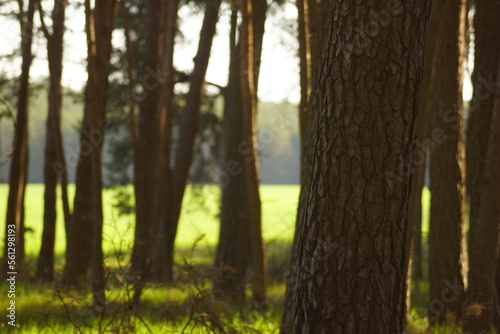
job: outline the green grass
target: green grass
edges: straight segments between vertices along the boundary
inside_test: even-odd
[[[190,246],[200,235],[205,235],[199,246],[213,246],[217,242],[219,230],[218,207],[219,189],[215,186],[206,186],[199,190],[189,189],[185,198],[176,241],[176,245],[180,247]],[[299,193],[299,187],[295,185],[264,185],[261,189],[263,220],[263,233],[266,240],[280,240],[289,242],[293,237],[296,211]],[[26,189],[25,212],[25,223],[29,231],[26,235],[26,255],[36,257],[40,249],[43,226],[43,197],[44,187],[40,184],[30,184]],[[117,210],[113,208],[114,199],[112,190],[103,190],[104,227],[103,248],[108,252],[114,248],[113,241],[120,240],[127,244],[131,244],[133,239],[134,219],[133,215],[123,216],[118,216]],[[65,247],[65,233],[61,214],[59,214],[57,224],[56,253],[63,254]],[[8,192],[8,185],[0,185],[0,217],[5,217]],[[74,187],[70,185],[69,189],[70,199],[74,193]],[[3,226],[0,230],[0,239],[5,235]],[[58,210],[62,213],[62,206],[59,202]]]
[[[79,291],[59,291],[57,284],[43,284],[32,281],[17,282],[17,322],[20,326],[14,332],[29,333],[75,333],[79,327],[82,333],[182,333],[210,333],[206,316],[219,317],[226,330],[241,333],[277,333],[282,312],[282,303],[285,292],[284,276],[288,268],[291,241],[293,237],[299,190],[299,186],[265,185],[261,187],[263,219],[263,230],[268,260],[268,306],[266,310],[260,310],[250,305],[226,305],[214,300],[211,295],[211,269],[219,230],[218,209],[219,189],[213,185],[189,190],[184,204],[176,243],[177,279],[174,284],[166,285],[151,284],[145,290],[140,309],[128,310],[130,284],[120,284],[118,277],[126,273],[116,265],[125,259],[117,258],[114,251],[130,252],[133,240],[133,215],[118,216],[114,203],[113,191],[104,190],[104,248],[106,255],[105,263],[108,272],[107,315],[102,319],[89,309],[90,293]],[[26,202],[26,224],[31,230],[26,236],[26,248],[29,264],[33,268],[40,247],[43,216],[43,185],[32,184],[27,187]],[[428,287],[423,283],[413,288],[413,307],[411,323],[413,333],[423,333],[427,332],[426,308]],[[57,261],[56,268],[59,274],[64,262],[65,236],[62,220],[59,216],[56,247]],[[5,184],[0,187],[0,217],[4,217],[8,188]],[[428,208],[430,193],[426,190],[423,195],[424,208]],[[0,290],[2,305],[6,294],[6,286],[2,283]],[[424,240],[428,229],[428,216],[424,214]],[[0,321],[0,332],[13,330]],[[203,235],[205,236],[197,243],[194,253],[191,245]],[[4,231],[2,226],[0,233],[2,240]],[[72,186],[69,191],[72,197],[74,190]]]

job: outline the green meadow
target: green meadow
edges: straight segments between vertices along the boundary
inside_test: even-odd
[[[136,310],[130,310],[127,303],[130,299],[131,284],[124,283],[119,278],[126,275],[126,267],[133,243],[134,225],[134,216],[130,214],[120,215],[116,205],[116,193],[111,189],[104,190],[104,238],[105,264],[108,275],[107,299],[109,304],[105,316],[95,315],[89,307],[91,299],[89,291],[71,291],[61,290],[56,282],[51,284],[38,283],[32,278],[16,282],[17,328],[13,329],[0,320],[0,331],[28,333],[216,333],[220,324],[227,333],[277,333],[282,311],[282,303],[285,292],[285,279],[290,257],[290,247],[294,232],[295,218],[300,188],[296,185],[262,185],[261,190],[263,231],[268,257],[268,303],[266,309],[258,309],[249,304],[243,307],[225,304],[213,298],[210,291],[212,263],[219,230],[218,216],[219,190],[217,186],[190,187],[184,201],[176,243],[176,282],[169,284],[151,284],[145,291],[141,306]],[[31,184],[27,187],[25,208],[26,222],[26,249],[28,266],[33,274],[40,246],[43,223],[43,185]],[[417,286],[413,297],[416,305],[412,312],[412,333],[423,333],[426,327],[425,312],[427,286]],[[59,274],[64,264],[65,234],[62,219],[59,213],[56,244],[56,269]],[[0,216],[5,217],[8,185],[0,185]],[[6,300],[7,287],[3,283],[0,287],[0,301]],[[423,196],[424,208],[428,208],[430,196],[426,189]],[[426,233],[428,216],[424,215],[424,233]],[[0,235],[3,241],[4,229],[2,225]],[[70,187],[70,195],[74,195],[74,188]]]

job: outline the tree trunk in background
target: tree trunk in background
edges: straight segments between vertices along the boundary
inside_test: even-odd
[[[138,131],[136,111],[137,105],[136,83],[134,79],[133,70],[135,62],[134,52],[130,35],[129,18],[129,12],[124,1],[121,1],[122,18],[123,22],[124,35],[126,51],[127,67],[128,93],[128,103],[130,122],[130,134],[133,151],[133,179],[134,191],[137,191],[137,185],[138,175],[136,166],[139,164]]]
[[[266,287],[265,283],[266,269],[266,261],[262,236],[261,203],[259,189],[260,178],[259,173],[259,159],[257,149],[257,84],[261,50],[256,50],[255,45],[262,47],[263,30],[265,21],[265,14],[267,10],[267,0],[245,0],[242,6],[242,20],[240,34],[240,41],[241,63],[240,72],[242,103],[244,141],[242,143],[247,156],[245,160],[244,171],[246,193],[248,209],[248,216],[251,257],[251,275],[250,280],[253,298],[257,304],[262,304],[266,298]],[[258,30],[262,26],[262,33]]]
[[[473,240],[480,241],[475,235],[481,199],[482,188],[484,184],[484,168],[494,105],[494,96],[496,87],[495,76],[500,58],[500,22],[498,18],[500,14],[500,1],[475,0],[474,35],[475,52],[474,57],[474,70],[472,74],[473,94],[469,109],[469,116],[467,124],[467,185],[470,198],[469,227],[469,238],[471,253],[478,244],[473,245]],[[495,324],[500,329],[500,308],[495,312]],[[500,287],[500,269],[497,275],[497,297]],[[500,296],[496,302],[497,308],[500,303]]]
[[[315,114],[310,114],[309,110],[313,105],[311,93],[313,89],[313,83],[317,82],[319,55],[319,46],[317,33],[318,25],[318,3],[314,0],[297,0],[298,14],[298,29],[300,72],[301,100],[299,106],[300,133],[301,139],[301,192],[299,198],[299,203],[301,202],[301,198],[308,193],[308,186],[307,179],[311,157],[311,151],[307,148],[311,143],[311,125],[314,121]],[[290,306],[294,304],[297,297],[297,292],[290,282],[287,288],[286,298],[284,304],[284,312],[280,326],[281,331],[285,333],[291,332],[295,315],[294,311]],[[299,206],[298,208],[293,242],[290,269],[287,273],[287,280],[291,277],[295,276],[294,270],[298,268],[297,258],[298,236],[300,235],[302,216],[305,212],[303,206]]]
[[[21,18],[21,53],[22,57],[21,74],[19,85],[17,107],[17,114],[12,157],[9,179],[9,192],[7,205],[6,224],[4,240],[4,254],[2,266],[2,277],[7,272],[15,271],[21,272],[25,256],[24,237],[24,197],[28,174],[28,123],[29,101],[29,74],[32,62],[32,57],[33,21],[36,4],[38,0],[30,0],[28,4],[28,10]],[[9,269],[8,262],[8,229],[15,229],[15,270]],[[19,11],[23,12],[22,3]]]
[[[422,245],[422,192],[425,182],[425,177],[427,166],[427,156],[429,147],[433,140],[429,135],[427,128],[429,123],[428,110],[431,84],[433,79],[435,52],[440,25],[444,12],[444,1],[434,2],[433,3],[427,27],[424,57],[423,79],[420,97],[419,111],[415,129],[417,142],[415,155],[412,164],[413,172],[411,187],[408,214],[407,252],[410,254],[408,266],[407,287],[407,324],[410,318],[411,304],[412,278],[418,282],[423,280]]]
[[[138,149],[139,157],[137,168],[136,195],[136,219],[135,236],[132,260],[132,269],[138,276],[134,294],[134,304],[139,301],[145,281],[151,277],[156,238],[160,227],[161,216],[165,214],[162,208],[169,203],[163,203],[168,192],[165,175],[169,165],[169,159],[166,152],[167,130],[170,114],[169,105],[168,83],[172,78],[173,71],[171,68],[173,44],[169,43],[172,35],[169,31],[173,24],[172,17],[176,17],[177,9],[172,6],[175,2],[164,0],[160,1],[148,0],[146,4],[145,21],[145,47],[143,57],[143,66],[141,83],[143,87],[143,98],[140,108],[140,113],[138,125],[139,133]]]
[[[247,269],[250,264],[250,247],[248,237],[248,225],[245,221],[245,207],[244,194],[242,185],[244,156],[238,153],[237,143],[243,142],[243,122],[241,109],[241,94],[239,78],[240,58],[239,50],[241,46],[237,45],[230,62],[229,79],[226,91],[223,130],[224,146],[222,172],[220,176],[221,190],[221,211],[220,216],[221,224],[215,264],[217,268],[216,275],[214,279],[214,288],[216,295],[239,301],[244,298],[244,281]]]
[[[261,232],[260,196],[258,190],[258,159],[255,144],[255,115],[262,46],[267,7],[267,3],[261,0],[242,3],[242,23],[240,27],[240,39],[237,47],[232,52],[230,68],[230,76],[226,93],[226,103],[224,117],[224,158],[220,178],[222,190],[221,211],[221,226],[216,258],[217,276],[214,281],[214,289],[217,295],[234,300],[244,299],[245,279],[247,271],[251,266],[252,274],[251,281],[254,301],[261,303],[265,298],[265,266],[264,249]],[[252,77],[243,78],[244,68],[252,69]]]
[[[490,127],[494,104],[495,87],[493,83],[497,72],[500,55],[500,22],[498,18],[500,14],[500,0],[475,0],[474,31],[475,52],[474,57],[474,70],[471,78],[474,91],[470,105],[467,127],[467,183],[470,200],[470,216],[469,238],[472,238],[475,231],[475,224],[479,210],[481,189],[483,184],[484,166],[486,156]]]
[[[446,1],[445,15],[443,15],[435,58],[435,67],[439,74],[435,76],[432,84],[431,103],[428,109],[433,111],[430,133],[433,134],[435,145],[430,158],[431,188],[431,209],[429,239],[429,291],[430,295],[429,318],[431,324],[445,322],[458,323],[462,316],[464,284],[462,275],[464,250],[463,228],[465,209],[464,155],[463,136],[462,78],[465,31],[465,0],[459,1]]]
[[[170,273],[172,272],[175,238],[181,210],[182,202],[189,174],[200,111],[205,91],[204,83],[212,46],[212,42],[216,32],[216,28],[221,0],[208,0],[205,6],[205,14],[203,24],[201,30],[197,55],[194,59],[194,68],[190,78],[190,86],[188,94],[186,96],[186,104],[183,111],[179,127],[179,137],[175,156],[172,183],[173,194],[172,192],[171,219],[166,236],[166,255]]]
[[[215,264],[217,270],[214,279],[214,290],[216,295],[238,301],[243,299],[245,291],[244,280],[250,259],[248,234],[244,220],[244,199],[241,184],[244,157],[238,151],[236,143],[241,143],[243,139],[243,123],[241,109],[241,94],[239,77],[240,69],[240,46],[236,44],[237,16],[238,8],[235,0],[232,5],[230,40],[230,62],[228,83],[224,94],[225,100],[223,125],[222,158],[220,179],[221,193],[221,211],[220,216],[221,224]]]
[[[497,203],[500,196],[500,172],[498,168],[500,164],[500,87],[496,91],[487,148],[486,160],[484,166],[484,175],[482,179],[482,185],[479,210],[477,214],[477,219],[474,226],[475,230],[470,241],[469,266],[469,276],[467,294],[467,301],[464,324],[464,333],[487,333],[491,331],[496,310],[497,294],[495,282],[498,260],[499,235],[498,231],[500,224],[500,208]],[[497,73],[497,83],[500,79],[500,69]]]
[[[423,279],[422,249],[422,192],[424,185],[428,150],[432,142],[432,138],[427,130],[429,121],[428,112],[431,84],[433,80],[434,68],[433,70],[437,41],[441,21],[444,14],[445,1],[437,1],[433,3],[428,23],[426,37],[424,59],[424,66],[423,79],[420,97],[419,113],[417,117],[416,129],[417,149],[414,161],[414,167],[410,197],[408,217],[409,231],[409,245],[411,245],[412,263],[412,275],[409,279],[413,278],[416,282]]]
[[[76,189],[74,207],[67,246],[66,263],[63,274],[63,283],[70,286],[79,285],[84,279],[90,265],[92,272],[92,287],[94,298],[94,307],[96,311],[101,311],[104,306],[104,275],[102,245],[102,226],[103,222],[102,201],[102,188],[101,153],[103,144],[105,128],[105,115],[107,104],[109,84],[108,80],[109,66],[112,47],[111,40],[117,13],[117,0],[96,0],[94,9],[91,8],[90,0],[86,0],[85,5],[88,54],[88,80],[85,92],[85,105],[84,116],[80,138],[80,154],[76,176]]]
[[[413,157],[413,140],[423,62],[423,47],[427,17],[431,2],[413,1],[393,6],[391,2],[367,1],[359,4],[325,0],[321,4],[322,19],[320,27],[325,48],[319,47],[321,68],[313,110],[319,115],[314,119],[310,150],[312,157],[308,180],[309,191],[301,197],[303,226],[298,239],[297,267],[288,281],[287,294],[297,292],[297,297],[287,306],[292,308],[294,323],[292,329],[282,328],[283,333],[400,333],[404,330],[406,287],[406,216],[409,197],[410,174],[404,174],[405,164]],[[354,36],[346,41],[345,36],[372,21],[369,14],[384,11],[391,19],[377,26],[379,34]],[[403,174],[395,183],[391,177]]]
[[[304,144],[307,132],[309,116],[308,112],[309,98],[312,87],[312,66],[311,47],[312,49],[310,31],[309,0],[297,0],[296,3],[298,11],[298,31],[299,53],[300,77],[300,81],[301,97],[299,105],[300,133],[301,143],[301,157],[304,157],[305,148]],[[301,173],[301,184],[304,183],[302,179],[305,176]]]
[[[65,12],[67,2],[55,0],[52,15],[52,34],[49,33],[43,22],[43,28],[47,43],[49,70],[49,88],[48,101],[49,107],[48,111],[46,137],[44,171],[45,190],[44,197],[44,224],[41,247],[37,265],[37,278],[46,281],[52,281],[54,277],[54,252],[56,233],[57,203],[57,185],[60,181],[63,194],[63,202],[65,227],[69,222],[69,209],[67,193],[67,175],[65,171],[65,162],[60,125],[61,115],[62,91],[61,81],[63,64],[63,41],[65,25]],[[39,8],[41,17],[44,22],[42,8]]]
[[[161,102],[162,114],[165,119],[160,141],[163,145],[160,149],[162,164],[162,185],[160,191],[161,204],[160,208],[159,225],[156,235],[154,260],[153,263],[153,277],[160,281],[173,280],[174,250],[175,230],[173,230],[172,218],[172,204],[173,200],[172,189],[171,152],[171,146],[172,126],[175,73],[173,62],[175,39],[177,31],[177,24],[179,1],[168,1],[166,31],[166,49],[164,58],[166,73],[162,87],[162,95]]]

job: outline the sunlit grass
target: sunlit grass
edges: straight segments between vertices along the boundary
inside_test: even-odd
[[[129,309],[131,286],[117,284],[116,277],[128,263],[133,240],[134,216],[117,216],[117,210],[113,208],[113,191],[104,190],[104,249],[106,254],[105,263],[108,274],[108,289],[106,293],[109,305],[106,316],[102,319],[89,308],[91,297],[90,291],[59,291],[56,284],[42,284],[29,282],[17,282],[17,323],[20,327],[14,332],[27,333],[76,333],[78,327],[84,333],[117,332],[120,326],[120,333],[182,333],[210,333],[203,317],[214,310],[227,332],[231,330],[243,333],[277,333],[282,312],[282,304],[286,289],[285,280],[290,259],[291,241],[293,237],[299,191],[299,186],[272,186],[266,185],[261,187],[263,214],[263,229],[268,260],[268,301],[266,311],[255,308],[251,304],[219,306],[211,297],[211,272],[219,230],[218,207],[219,190],[215,185],[188,191],[184,204],[176,245],[176,283],[167,285],[149,284],[143,293],[141,306],[137,309]],[[28,185],[26,201],[26,225],[31,229],[26,236],[27,253],[32,271],[40,246],[42,229],[43,205],[43,185]],[[428,285],[424,283],[414,284],[412,294],[411,333],[429,333],[427,314]],[[57,258],[55,265],[59,276],[64,262],[65,237],[63,223],[59,214],[56,248]],[[424,208],[423,222],[424,246],[428,228],[428,216],[425,212],[429,208],[430,192],[425,188],[422,200]],[[4,217],[8,189],[6,185],[0,185],[0,210],[0,217]],[[432,333],[453,333],[453,328],[435,328]],[[6,296],[5,285],[0,285],[0,296]],[[11,329],[1,323],[0,330],[8,333]],[[0,231],[0,237],[4,234],[3,227]],[[71,186],[70,195],[75,190]],[[196,279],[196,286],[193,280],[193,274]]]

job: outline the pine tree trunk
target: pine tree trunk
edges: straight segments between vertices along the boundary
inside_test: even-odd
[[[425,47],[423,80],[420,98],[419,112],[417,117],[416,130],[417,147],[412,167],[413,171],[408,216],[408,245],[410,254],[408,268],[407,289],[407,319],[409,319],[411,308],[411,302],[412,280],[418,282],[423,280],[422,237],[422,192],[425,182],[425,176],[427,168],[427,157],[429,148],[433,140],[428,131],[429,119],[428,110],[430,95],[430,90],[434,72],[434,62],[436,45],[444,8],[445,1],[434,1],[432,7],[427,29]]]
[[[301,139],[301,192],[299,198],[299,204],[301,198],[307,194],[307,185],[308,166],[310,162],[310,151],[308,148],[311,138],[311,124],[315,121],[309,110],[312,106],[311,95],[314,79],[317,78],[318,50],[317,40],[318,12],[318,3],[314,0],[296,0],[298,11],[298,31],[300,71],[301,100],[299,106],[300,133]],[[292,284],[287,284],[287,290],[283,315],[280,327],[281,331],[287,333],[292,330],[293,322],[295,315],[290,305],[294,304],[297,297],[297,292]],[[303,206],[299,206],[297,216],[292,247],[292,258],[289,271],[287,273],[287,279],[294,276],[293,270],[298,267],[296,253],[297,255],[298,238],[301,228],[300,222],[304,221],[300,218],[304,213]]]
[[[159,225],[156,237],[155,258],[153,262],[153,277],[162,281],[171,281],[174,277],[174,246],[176,227],[173,230],[172,217],[173,204],[174,200],[172,189],[172,183],[175,178],[172,178],[171,163],[171,144],[174,90],[175,78],[174,73],[173,58],[175,39],[177,31],[177,25],[179,1],[168,1],[168,14],[166,32],[165,70],[166,75],[162,88],[163,95],[162,100],[162,110],[165,120],[161,135],[161,142],[165,144],[160,150],[162,157],[162,186],[160,190],[160,195],[162,199],[159,220]]]
[[[166,252],[167,262],[173,265],[174,247],[175,238],[181,210],[182,202],[188,179],[193,152],[202,100],[204,96],[204,83],[212,46],[212,42],[216,32],[216,25],[218,21],[219,9],[221,4],[221,0],[209,0],[205,5],[205,14],[203,24],[201,29],[198,49],[197,54],[194,59],[194,68],[190,78],[190,86],[188,94],[186,96],[186,105],[183,110],[179,128],[179,137],[175,156],[172,183],[173,194],[172,192],[171,219],[166,237]],[[171,267],[168,271],[172,272]]]
[[[288,280],[286,314],[293,322],[293,327],[283,326],[282,333],[403,333],[405,319],[407,240],[407,213],[411,177],[403,171],[413,155],[414,128],[416,119],[423,62],[423,45],[430,2],[414,1],[402,3],[369,1],[352,3],[325,0],[321,2],[321,18],[318,52],[321,71],[313,99],[312,110],[319,115],[313,119],[310,163],[306,187],[301,196],[301,227],[297,241],[297,257]],[[377,21],[371,19],[373,13],[383,13],[385,18]],[[376,25],[374,29],[362,34],[368,23]],[[289,302],[289,294],[298,294]],[[400,176],[395,183],[394,175]]]
[[[480,207],[482,190],[485,183],[483,179],[487,151],[494,104],[494,94],[497,87],[494,75],[498,69],[498,65],[500,58],[500,22],[498,18],[500,14],[500,1],[475,0],[474,31],[475,40],[474,69],[472,74],[473,94],[469,109],[469,116],[467,124],[467,188],[470,199],[469,226],[469,247],[472,254],[480,241],[475,235]],[[496,305],[495,320],[496,326],[500,329],[500,297],[497,298]],[[500,269],[497,278],[497,292],[500,287]]]
[[[14,136],[13,151],[9,177],[9,192],[7,206],[4,243],[4,254],[2,266],[2,276],[7,272],[11,272],[7,265],[8,248],[8,229],[15,229],[15,256],[16,270],[21,273],[25,255],[24,238],[24,197],[28,174],[28,123],[29,101],[29,74],[32,62],[32,57],[33,21],[37,0],[30,0],[28,4],[28,9],[24,16],[21,17],[21,52],[22,58],[21,73],[18,94],[16,126]],[[23,11],[22,6],[19,11]]]
[[[463,133],[462,78],[465,31],[465,0],[446,2],[445,15],[443,15],[435,58],[435,66],[437,73],[432,84],[431,103],[428,110],[432,110],[431,134],[440,133],[434,139],[435,148],[431,153],[430,162],[431,184],[431,207],[429,241],[429,290],[430,294],[429,317],[431,324],[445,322],[458,323],[462,316],[464,284],[462,274],[465,253],[463,233],[465,206],[464,152]]]
[[[168,130],[171,114],[170,102],[173,86],[173,70],[172,66],[173,36],[177,14],[177,1],[158,1],[148,0],[146,4],[145,23],[145,50],[143,56],[142,84],[144,97],[140,107],[140,115],[138,125],[139,134],[138,149],[139,157],[137,166],[136,197],[136,221],[134,247],[132,258],[132,269],[138,276],[134,294],[134,303],[138,303],[145,282],[151,278],[158,231],[162,235],[161,225],[162,217],[166,212],[162,212],[162,207],[169,204],[165,200],[168,191],[166,181],[166,173],[169,169],[168,143],[170,131]]]
[[[69,218],[69,208],[67,208],[67,175],[65,171],[65,162],[64,153],[61,154],[62,140],[60,125],[61,113],[62,91],[61,80],[62,72],[63,43],[65,19],[66,1],[55,1],[52,18],[53,24],[52,34],[50,34],[43,23],[43,30],[47,40],[47,45],[49,68],[49,92],[48,96],[49,106],[47,121],[44,170],[45,189],[44,198],[44,224],[41,248],[37,264],[37,278],[46,281],[52,281],[54,277],[54,250],[56,233],[57,203],[57,186],[60,180],[63,193],[65,227]],[[42,9],[39,8],[41,17],[43,17]]]
[[[255,125],[256,120],[257,90],[267,5],[265,0],[248,0],[242,3],[242,20],[238,45],[232,54],[225,110],[224,131],[224,162],[222,166],[224,175],[221,179],[222,194],[221,225],[216,261],[218,275],[213,283],[217,295],[240,301],[244,298],[245,278],[248,269],[251,268],[251,284],[254,301],[261,303],[265,298],[265,261],[261,227],[260,197],[259,192],[258,158],[256,150]]]
[[[483,183],[484,167],[486,156],[490,127],[494,104],[495,87],[494,82],[500,56],[500,22],[498,18],[500,14],[500,1],[475,0],[474,31],[475,40],[474,69],[472,75],[472,82],[474,91],[470,105],[467,132],[467,185],[470,198],[470,223],[469,234],[471,239],[475,231],[475,224],[479,210],[480,196]]]
[[[500,164],[500,89],[497,88],[495,96],[493,113],[490,127],[486,158],[482,180],[483,184],[481,194],[479,209],[473,237],[470,241],[469,270],[466,308],[464,326],[464,333],[487,333],[491,331],[496,310],[497,294],[495,281],[498,262],[500,214],[500,208],[497,203],[500,196],[500,174],[498,168]],[[500,78],[497,74],[497,83]]]
[[[97,0],[92,10],[90,0],[86,0],[85,5],[88,54],[88,80],[85,92],[85,104],[83,124],[80,136],[80,154],[76,177],[76,189],[74,207],[67,244],[66,263],[63,274],[63,284],[71,286],[79,285],[84,282],[85,276],[90,267],[92,272],[92,287],[94,298],[94,307],[96,311],[101,311],[104,306],[104,275],[102,245],[102,226],[103,222],[102,201],[102,172],[101,155],[106,125],[105,120],[109,86],[108,78],[110,58],[112,49],[111,38],[115,23],[117,11],[117,0]]]

